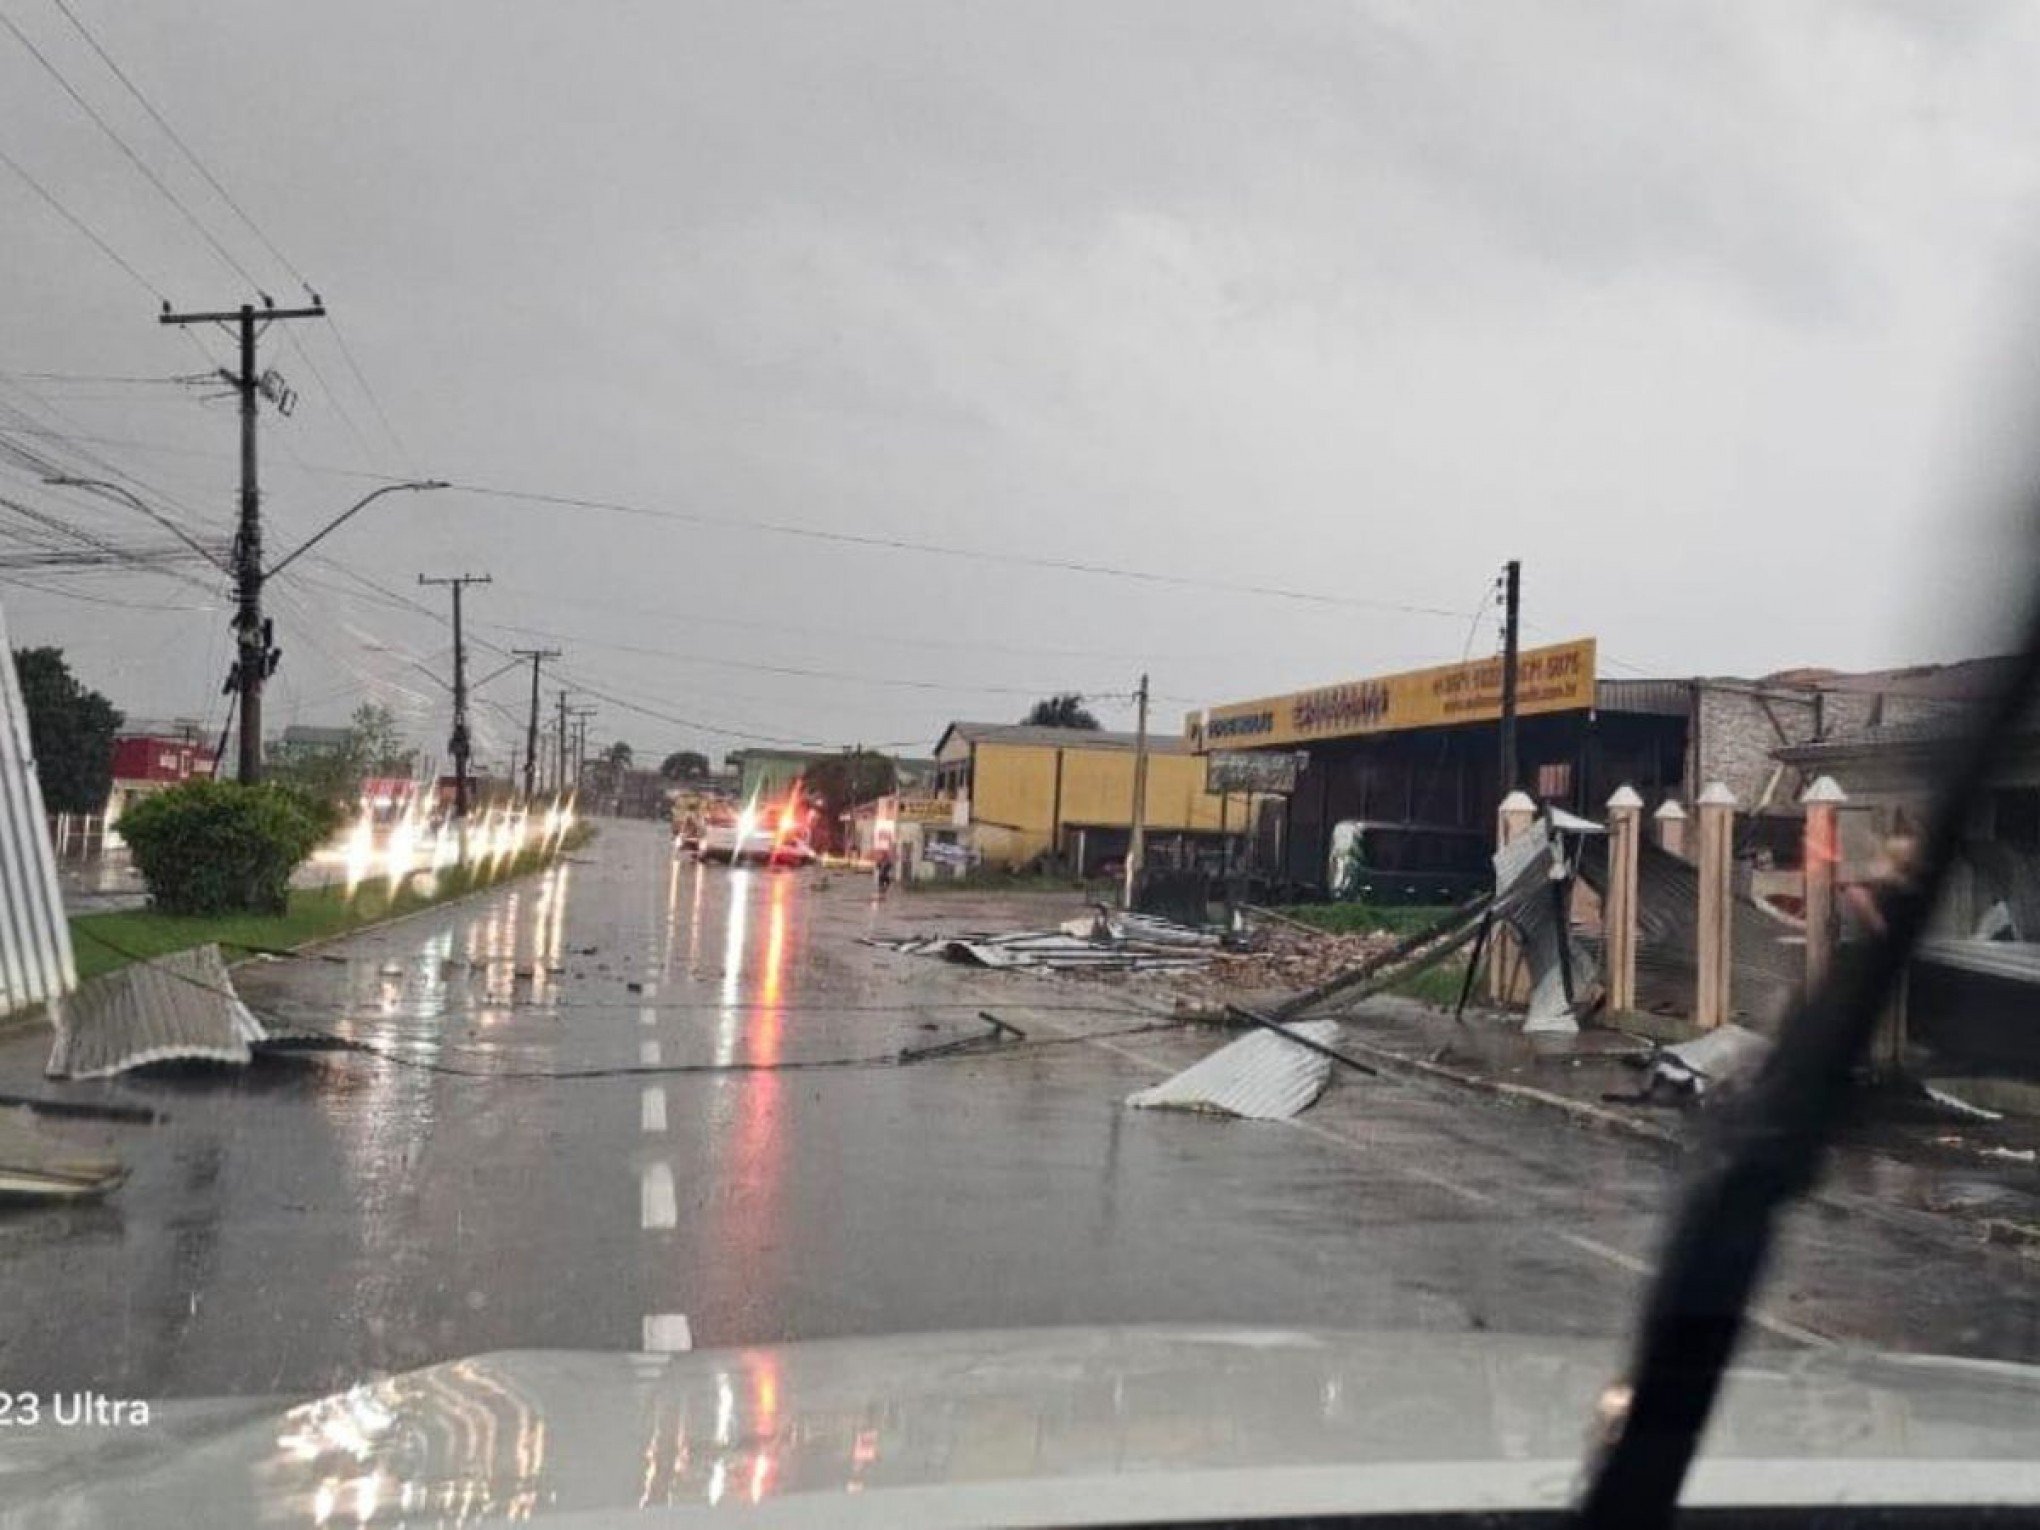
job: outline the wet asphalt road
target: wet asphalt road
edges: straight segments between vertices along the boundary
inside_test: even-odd
[[[998,976],[858,945],[865,931],[968,927],[993,913],[981,900],[930,894],[875,904],[863,880],[820,873],[735,872],[678,861],[655,826],[609,823],[575,865],[342,943],[323,957],[240,968],[236,981],[256,1010],[373,1041],[390,1059],[341,1053],[67,1091],[156,1104],[170,1119],[155,1129],[70,1129],[80,1144],[113,1141],[135,1172],[106,1205],[0,1219],[0,1385],[97,1388],[129,1397],[314,1393],[382,1372],[497,1348],[714,1347],[884,1332],[1088,1322],[1173,1321],[1566,1333],[1606,1338],[1612,1358],[1628,1329],[1670,1171],[1652,1150],[1443,1085],[1347,1077],[1294,1124],[1234,1123],[1122,1108],[1122,1098],[1216,1045],[1207,1032],[1128,1033],[1160,1008],[1154,989]],[[2031,1262],[1949,1236],[1816,1209],[1798,1216],[1765,1298],[1762,1343],[1843,1342],[2040,1360],[2040,1285]],[[986,1007],[1053,1044],[903,1068],[855,1063],[977,1032]],[[46,1039],[19,1033],[0,1044],[0,1088],[35,1087]],[[1036,919],[1074,911],[1036,898]]]

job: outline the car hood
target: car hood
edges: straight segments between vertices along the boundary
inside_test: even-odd
[[[45,1425],[0,1440],[0,1526],[479,1524],[522,1518],[581,1525],[741,1511],[769,1523],[903,1525],[1097,1523],[1314,1513],[1549,1508],[1568,1502],[1619,1352],[1605,1343],[1478,1335],[1376,1334],[1172,1327],[968,1333],[817,1342],[675,1355],[531,1351],[493,1353],[424,1368],[304,1403],[152,1403],[147,1425]],[[1693,1504],[2040,1501],[2040,1466],[2031,1462],[2040,1370],[2008,1364],[1794,1349],[1746,1356],[1731,1378],[1686,1498]]]

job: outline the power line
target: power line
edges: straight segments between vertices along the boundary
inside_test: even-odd
[[[408,448],[392,423],[379,398],[359,364],[337,321],[329,316],[328,321],[333,338],[345,362],[388,437],[397,450],[399,461],[408,465],[412,458]]]
[[[377,457],[365,435],[295,332],[286,332],[286,341],[305,364],[323,395],[332,406],[363,455],[363,461],[372,465]]]
[[[1333,606],[1459,620],[1463,613],[1445,608],[1353,597],[1189,575],[1177,575],[1096,562],[954,546],[911,539],[831,530],[797,524],[713,515],[705,512],[639,505],[623,501],[517,490],[506,487],[454,482],[451,489],[511,501],[590,510],[891,551],[903,551],[981,563],[1008,565],[1123,579],[1160,586],[1201,589]]]
[[[0,22],[35,59],[119,151],[184,218],[223,262],[246,283],[259,291],[261,284],[225,247],[184,201],[175,194],[8,15],[0,11]]]
[[[52,0],[55,5],[103,63],[221,199],[268,251],[301,286],[309,285],[295,266],[278,248],[193,150],[64,0]]]
[[[53,210],[97,248],[102,254],[160,302],[167,302],[168,298],[160,287],[143,274],[93,229],[74,213],[4,149],[0,149],[0,159]]]
[[[615,652],[749,672],[841,681],[894,688],[955,693],[994,694],[1036,697],[1055,686],[1048,684],[1021,686],[984,684],[975,682],[953,683],[730,659],[695,653],[599,641],[518,624],[499,622],[494,624],[508,631]]]

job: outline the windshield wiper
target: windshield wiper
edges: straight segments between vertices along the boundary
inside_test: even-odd
[[[1618,1393],[1611,1440],[1599,1458],[1580,1508],[1580,1522],[1590,1526],[1668,1525],[1783,1210],[1814,1182],[1824,1149],[1842,1112],[1853,1066],[1866,1050],[1884,1006],[1896,987],[1959,850],[1965,815],[2020,728],[2040,676],[2040,598],[2035,598],[2002,691],[1991,697],[1977,731],[1952,747],[1912,877],[1886,897],[1883,936],[1840,953],[1829,979],[1790,1015],[1765,1066],[1746,1094],[1723,1111],[1703,1148],[1678,1208],[1645,1308],[1626,1399]]]

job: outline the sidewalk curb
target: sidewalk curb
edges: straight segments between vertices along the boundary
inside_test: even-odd
[[[551,861],[521,874],[472,889],[457,896],[433,902],[406,912],[285,948],[292,958],[300,957],[345,940],[386,930],[426,915],[453,908],[552,870],[565,862],[563,851]],[[21,1033],[50,1025],[45,1002],[0,1018],[0,1046],[12,1042]],[[263,961],[264,953],[253,952],[227,964],[229,971]]]
[[[1349,1032],[1342,1039],[1342,1047],[1381,1064],[1387,1071],[1426,1077],[1497,1097],[1548,1109],[1583,1127],[1646,1142],[1673,1159],[1684,1158],[1696,1145],[1692,1137],[1596,1104],[1446,1066],[1354,1038]],[[1943,1214],[1886,1205],[1848,1191],[1816,1189],[1805,1195],[1806,1203],[1840,1214],[1861,1217],[1918,1236],[1929,1237],[1971,1250],[1987,1247],[2013,1249],[2029,1258],[2040,1243],[2040,1232],[2001,1218],[1973,1222]]]
[[[1648,1121],[1642,1121],[1612,1109],[1531,1086],[1518,1084],[1446,1066],[1351,1037],[1350,1033],[1341,1040],[1345,1048],[1368,1057],[1393,1071],[1433,1078],[1505,1099],[1516,1100],[1555,1111],[1588,1128],[1645,1141],[1678,1155],[1688,1146],[1682,1136]]]

